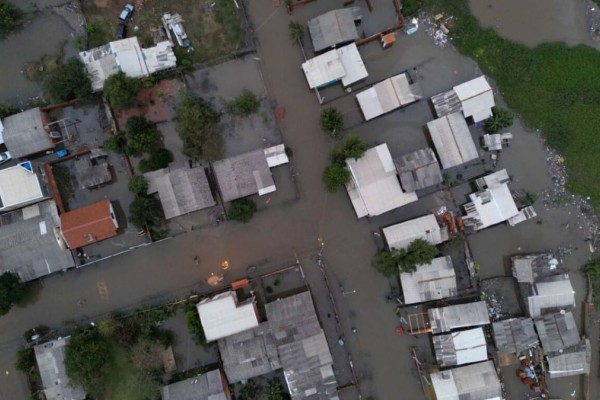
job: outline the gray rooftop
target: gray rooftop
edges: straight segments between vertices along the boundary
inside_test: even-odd
[[[462,110],[462,105],[458,96],[454,89],[449,90],[438,94],[431,97],[431,101],[434,107],[437,117],[442,117],[448,114],[459,112]]]
[[[569,311],[564,313],[556,313],[545,315],[535,320],[535,325],[543,348],[546,354],[561,352],[570,347],[578,344],[580,340],[578,330],[572,312]]]
[[[237,199],[256,194],[275,186],[264,151],[260,149],[236,156],[214,162],[213,165],[213,170],[219,186],[224,203]]]
[[[438,308],[433,308],[428,310],[428,314],[433,335],[434,334],[448,332],[454,329],[469,327],[474,326],[485,325],[490,323],[487,307],[484,301],[454,305]]]
[[[90,153],[77,157],[74,161],[74,174],[76,179],[79,184],[81,189],[91,189],[107,183],[112,180],[112,176],[109,165],[106,161],[107,154],[103,150],[95,149]]]
[[[478,151],[468,126],[465,119],[461,113],[452,113],[427,123],[428,129],[443,168],[446,169],[466,163],[479,157]]]
[[[357,40],[359,37],[354,20],[361,20],[361,12],[360,7],[349,7],[351,8],[338,9],[330,11],[308,21],[307,23],[313,46],[315,52],[335,47],[340,44],[343,44]]]
[[[492,361],[488,361],[446,370],[431,374],[432,385],[435,392],[436,400],[499,400],[503,398],[501,385],[494,365]]]
[[[545,277],[561,273],[561,271],[558,267],[558,262],[552,253],[535,253],[531,254],[518,255],[511,257],[512,271],[514,278],[520,283],[531,283],[540,281]]]
[[[477,328],[433,336],[432,339],[437,362],[440,367],[444,367],[468,364],[485,360],[488,358],[486,339],[482,327]]]
[[[148,190],[149,194],[157,192],[163,208],[166,220],[172,218],[195,211],[216,205],[204,168],[181,168],[173,170],[166,168],[160,170],[149,172],[143,175],[147,180],[149,185]]]
[[[310,292],[303,293],[274,301],[265,305],[267,321],[262,323],[256,328],[227,337],[218,341],[224,369],[231,384],[251,378],[282,368],[293,399],[337,399],[337,382],[333,371],[331,354],[323,331],[320,326]]]
[[[441,183],[443,179],[439,163],[435,154],[431,148],[425,148],[402,156],[393,160],[399,175],[402,187],[406,191],[414,191],[435,185]]]
[[[212,370],[194,377],[162,387],[162,400],[228,400],[229,389],[219,369]]]
[[[592,356],[592,349],[589,339],[585,339],[576,346],[561,354],[552,355],[547,357],[548,365],[548,373],[551,378],[570,376],[584,374],[589,374]]]
[[[419,265],[414,272],[400,272],[400,278],[405,304],[412,304],[456,296],[457,294],[457,284],[456,275],[450,255],[433,259],[430,264],[423,265]]]
[[[29,281],[74,266],[74,261],[70,251],[60,247],[55,236],[55,231],[60,225],[59,218],[56,205],[53,200],[48,200],[17,210],[0,215],[0,257],[2,261],[1,271],[11,271],[19,275],[23,281]]]
[[[66,374],[64,363],[64,358],[65,348],[69,341],[70,337],[66,337],[35,346],[34,349],[35,355],[39,369],[45,395],[47,400],[81,400],[85,398],[85,393],[83,388],[77,385],[72,386]]]
[[[499,353],[503,354],[514,353],[519,353],[539,344],[538,336],[534,328],[533,320],[530,318],[514,318],[493,323],[493,330],[496,347]]]
[[[547,277],[541,282],[537,282],[533,284],[520,284],[521,293],[525,300],[530,317],[536,318],[548,312],[552,312],[565,309],[569,309],[576,306],[575,297],[575,292],[567,274],[560,274]]]
[[[2,123],[4,127],[3,136],[6,147],[10,152],[13,159],[21,158],[29,155],[34,154],[53,148],[54,144],[45,127],[49,122],[46,113],[42,113],[39,107],[30,109],[3,119]]]

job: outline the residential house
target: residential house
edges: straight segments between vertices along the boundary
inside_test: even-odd
[[[463,116],[459,113],[450,113],[427,123],[427,127],[441,163],[443,169],[447,169],[470,162],[479,158],[478,151],[468,126]]]
[[[0,138],[3,138],[4,143],[12,158],[16,159],[39,153],[52,149],[56,146],[50,135],[51,132],[48,126],[50,119],[47,113],[36,107],[7,117],[3,119],[0,125]]]
[[[356,98],[361,109],[365,121],[368,121],[407,105],[414,103],[423,97],[420,85],[411,81],[410,77],[405,72],[388,78],[357,94]]]
[[[338,46],[350,43],[360,38],[355,23],[363,18],[360,7],[350,7],[348,8],[336,9],[323,14],[307,21],[308,29],[312,42],[314,51],[318,53],[326,49],[332,49]]]
[[[357,159],[347,159],[346,164],[351,174],[351,179],[346,185],[349,196],[358,218],[366,216],[370,217],[379,215],[417,200],[417,195],[413,192],[407,193],[403,192],[396,174],[396,170],[388,148],[386,144],[381,144],[366,151],[362,157]]]
[[[476,328],[439,335],[432,336],[433,345],[437,362],[440,367],[448,367],[469,364],[486,360],[488,356],[486,339],[482,327]]]
[[[59,232],[60,220],[57,207],[53,200],[47,200],[29,206],[0,215],[0,257],[2,263],[0,272],[10,271],[16,274],[24,281],[30,281],[49,274],[65,270],[75,266],[74,260]]]
[[[433,214],[429,214],[424,216],[387,227],[383,229],[383,234],[390,249],[400,249],[408,247],[414,240],[419,239],[425,240],[434,245],[437,245],[449,239],[448,229],[440,226]]]
[[[289,161],[285,151],[284,145],[279,145],[269,148],[256,150],[225,159],[214,162],[212,168],[219,187],[222,200],[226,202],[256,194],[263,195],[274,192],[276,188],[270,169],[271,168],[287,163]]]
[[[401,286],[405,304],[414,304],[456,296],[457,294],[457,284],[455,271],[450,256],[434,258],[430,264],[418,265],[414,272],[401,272],[400,275]]]
[[[70,340],[69,336],[34,346],[34,353],[37,362],[44,394],[46,400],[83,400],[87,397],[84,389],[78,384],[71,382],[66,372],[64,363],[65,357],[65,349]]]
[[[476,123],[492,117],[492,110],[495,105],[494,97],[492,89],[484,75],[476,78],[461,84],[448,91],[436,95],[431,98],[435,110],[438,117],[442,117],[450,113],[461,112],[465,118],[470,118]]]
[[[492,323],[494,339],[499,358],[511,356],[516,356],[540,344],[534,326],[532,318],[512,318],[505,320]]]
[[[145,173],[144,176],[148,182],[148,194],[158,193],[166,219],[169,219],[213,206],[216,204],[207,178],[206,172],[204,168],[189,168],[183,167],[175,169],[166,168]]]
[[[364,79],[367,78],[368,74],[361,57],[358,49],[355,43],[354,43],[332,50],[308,60],[301,65],[310,88],[315,88],[319,89],[334,83],[341,81],[343,86],[346,87]]]
[[[434,152],[431,148],[424,148],[394,159],[394,163],[398,174],[400,178],[401,185],[404,191],[409,192],[415,191],[437,185],[443,183],[443,178],[438,160]]]
[[[96,148],[91,150],[89,153],[78,156],[73,160],[74,168],[73,173],[81,189],[94,189],[111,182],[113,178],[110,166],[107,161],[108,154],[104,150]]]
[[[257,327],[259,324],[259,315],[253,298],[240,303],[235,291],[228,291],[204,300],[197,304],[197,309],[207,342],[209,342],[223,338]]]
[[[232,396],[226,378],[218,368],[178,382],[163,386],[161,392],[162,396],[162,400],[231,400]]]
[[[430,378],[436,400],[503,400],[501,384],[492,360],[479,363],[446,370],[430,374]]]
[[[116,236],[119,225],[115,215],[114,208],[109,200],[105,199],[96,203],[86,206],[61,214],[60,219],[60,231],[67,245],[71,249],[76,249]]]
[[[39,202],[49,197],[47,194],[47,188],[41,184],[38,174],[35,172],[33,164],[28,160],[11,167],[0,170],[0,212],[4,212],[16,209]]]
[[[485,301],[476,302],[452,305],[438,308],[432,308],[428,310],[429,323],[433,334],[449,332],[455,329],[465,328],[486,325],[490,323],[487,307]]]

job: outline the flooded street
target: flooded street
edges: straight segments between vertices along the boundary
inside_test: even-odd
[[[582,44],[594,47],[600,46],[591,40],[587,27],[586,8],[588,0],[469,0],[471,11],[483,27],[494,28],[500,35],[513,41],[534,47],[542,43],[553,42],[563,42],[571,46]]]

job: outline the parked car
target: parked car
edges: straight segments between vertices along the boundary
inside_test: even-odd
[[[126,24],[122,23],[120,23],[117,28],[116,37],[118,39],[122,39],[126,38],[127,30],[127,28]]]
[[[12,159],[10,152],[9,151],[5,151],[5,152],[0,153],[0,164],[2,164]]]
[[[129,21],[131,18],[133,14],[134,10],[134,6],[131,4],[126,4],[122,10],[119,15],[119,20],[125,23]]]

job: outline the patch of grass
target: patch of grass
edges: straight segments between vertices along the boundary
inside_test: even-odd
[[[115,28],[104,15],[95,15],[89,19],[87,23],[86,29],[88,36],[88,48],[92,48],[100,46],[105,44],[109,42],[114,39],[115,32]]]
[[[471,14],[467,0],[448,1],[444,0],[431,0],[425,4],[432,14],[443,11],[447,15],[453,15],[455,22],[450,26],[454,44],[460,52],[474,59],[485,73],[496,81],[509,107],[518,113],[528,128],[541,130],[550,145],[560,151],[565,158],[569,178],[567,185],[568,189],[590,199],[596,209],[600,209],[600,176],[596,173],[600,168],[600,159],[597,155],[600,148],[600,115],[597,111],[600,104],[600,80],[597,73],[600,69],[600,56],[596,50],[586,46],[568,47],[563,44],[544,44],[532,49],[502,38],[493,29],[483,29]]]
[[[59,192],[63,202],[68,202],[68,200],[72,198],[74,194],[73,179],[68,168],[64,166],[60,165],[54,165],[52,168],[55,180],[58,187]]]
[[[131,360],[129,351],[111,342],[110,353],[111,364],[106,375],[105,385],[106,391],[106,398],[113,400],[140,400],[148,398],[148,394],[155,393],[155,397],[158,397],[158,386],[155,382],[152,386],[146,379],[142,379],[136,370]]]

